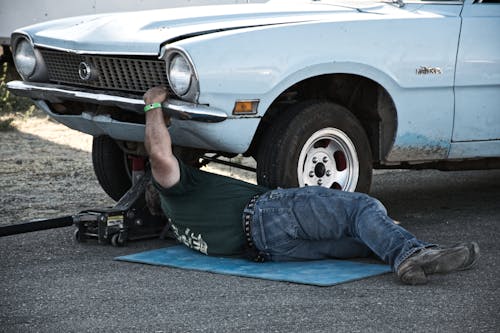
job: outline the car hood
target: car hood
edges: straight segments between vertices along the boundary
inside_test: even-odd
[[[197,35],[226,30],[271,25],[323,20],[332,17],[332,14],[345,14],[349,15],[365,11],[379,11],[383,4],[370,1],[296,1],[292,0],[282,1],[277,0],[262,4],[219,5],[215,6],[190,7],[84,16],[70,18],[52,21],[23,28],[15,32],[29,34],[36,45],[85,53],[141,54],[146,55],[158,55],[162,44],[175,41]]]

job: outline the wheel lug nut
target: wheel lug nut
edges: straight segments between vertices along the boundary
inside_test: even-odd
[[[322,179],[318,179],[318,180],[317,184],[320,185],[322,185],[323,182]]]
[[[312,177],[310,178],[314,177],[314,171],[310,171],[309,173],[309,177]]]
[[[317,157],[313,157],[312,160],[313,163],[317,163],[318,161]]]
[[[329,160],[327,156],[324,156],[323,158],[323,162],[326,163],[328,163]]]
[[[329,170],[326,171],[326,176],[331,176],[331,171]]]

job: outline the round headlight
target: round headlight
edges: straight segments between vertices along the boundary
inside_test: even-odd
[[[31,44],[26,40],[24,39],[17,43],[14,56],[15,65],[20,75],[25,79],[29,78],[30,74],[31,76],[35,70],[36,66],[36,58],[34,50]]]
[[[171,58],[170,63],[168,76],[170,84],[172,89],[177,95],[181,96],[187,93],[190,87],[193,73],[191,67],[188,62],[184,57],[178,54]]]

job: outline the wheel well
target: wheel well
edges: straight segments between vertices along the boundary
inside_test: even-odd
[[[397,113],[392,99],[386,90],[373,80],[358,75],[342,74],[331,74],[312,78],[296,83],[280,94],[270,107],[260,123],[247,155],[256,155],[260,140],[265,132],[273,122],[277,120],[291,105],[301,101],[311,99],[328,100],[341,105],[349,109],[361,123],[367,134],[370,143],[374,161],[380,161],[386,156],[394,141],[397,127]]]

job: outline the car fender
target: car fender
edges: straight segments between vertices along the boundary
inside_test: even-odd
[[[354,21],[301,23],[243,29],[212,34],[181,41],[175,45],[184,49],[193,60],[200,82],[200,103],[211,105],[226,111],[230,117],[235,101],[239,99],[259,99],[258,117],[262,117],[275,99],[290,86],[305,79],[319,75],[340,73],[360,75],[376,82],[386,89],[393,100],[398,113],[398,130],[393,151],[389,156],[389,160],[444,158],[449,148],[453,121],[453,88],[454,70],[460,22],[458,16],[440,17],[429,14],[411,21],[394,19],[387,21],[376,18],[362,22]],[[439,75],[418,75],[419,66],[433,65],[440,70]],[[419,35],[407,36],[405,32],[428,24],[433,27],[422,28]],[[391,42],[377,40],[374,36],[385,33],[392,35]],[[364,30],[371,31],[353,41],[349,36]],[[429,52],[421,48],[426,44],[434,46]],[[312,52],[303,52],[303,48],[309,48]],[[374,50],[385,50],[381,55]],[[424,92],[429,97],[422,100]]]

